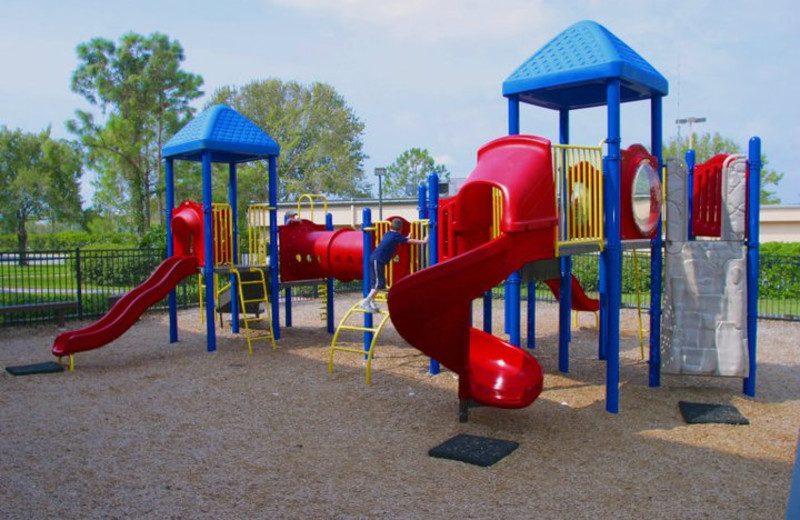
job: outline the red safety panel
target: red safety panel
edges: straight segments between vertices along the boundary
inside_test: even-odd
[[[692,232],[694,236],[711,237],[721,237],[722,185],[722,171],[724,163],[728,156],[727,154],[720,154],[713,157],[704,163],[695,166],[693,184],[692,221]]]

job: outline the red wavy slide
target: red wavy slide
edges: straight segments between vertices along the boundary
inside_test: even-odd
[[[571,289],[571,309],[577,311],[582,311],[595,312],[599,310],[599,300],[590,298],[586,294],[576,277],[572,274]],[[560,299],[560,283],[558,278],[545,281],[557,300]]]
[[[94,323],[84,328],[61,333],[55,338],[52,353],[57,356],[64,356],[98,348],[118,338],[134,324],[145,310],[165,297],[179,283],[188,276],[197,273],[199,262],[195,256],[174,256],[164,260],[144,282],[120,298],[107,313]]]
[[[389,293],[388,304],[391,318],[397,332],[412,345],[459,375],[459,398],[473,400],[485,405],[506,408],[520,408],[530,405],[541,393],[543,381],[542,369],[536,359],[524,350],[501,339],[471,326],[471,302],[525,264],[525,240],[518,241],[515,235],[502,236],[466,253],[411,275],[395,283]]]
[[[550,141],[532,136],[517,135],[497,139],[480,148],[477,166],[457,194],[450,213],[440,224],[448,241],[449,259],[412,274],[394,283],[388,294],[389,313],[396,330],[410,344],[459,375],[459,394],[463,412],[470,402],[503,408],[520,408],[530,405],[542,391],[543,373],[538,361],[526,351],[499,338],[472,327],[471,303],[528,262],[553,257],[556,216]],[[499,237],[492,239],[490,231],[497,207],[494,202],[496,193],[503,197]]]

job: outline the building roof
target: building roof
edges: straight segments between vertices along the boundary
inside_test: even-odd
[[[609,79],[621,79],[621,102],[646,99],[656,96],[665,96],[668,92],[668,82],[660,73],[630,47],[600,24],[592,21],[581,21],[571,26],[558,35],[528,59],[503,82],[503,95],[507,97],[517,95],[522,102],[559,110],[601,106],[606,104],[606,85]]]
[[[272,138],[250,120],[229,107],[219,104],[209,108],[189,122],[170,139],[163,148],[162,154],[164,158],[198,161],[202,160],[203,151],[211,151],[212,162],[240,163],[280,155],[280,146]]]

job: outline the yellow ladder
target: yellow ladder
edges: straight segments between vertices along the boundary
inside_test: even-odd
[[[328,311],[327,300],[328,296],[327,283],[323,283],[318,285],[318,294],[320,298],[320,318],[323,323],[327,323],[327,317]]]
[[[338,326],[331,343],[329,358],[328,372],[331,376],[333,372],[333,363],[334,353],[338,351],[354,353],[362,355],[366,355],[366,384],[371,384],[371,363],[373,356],[374,349],[378,336],[388,320],[389,316],[388,309],[385,308],[379,312],[373,313],[374,317],[378,319],[378,324],[371,327],[366,327],[362,325],[348,325],[347,322],[352,316],[363,317],[363,314],[369,312],[359,307],[362,300],[358,300],[348,311],[342,319]],[[372,332],[372,340],[368,349],[340,346],[336,345],[340,335],[343,330]],[[386,292],[379,292],[374,301],[386,304]]]
[[[255,280],[247,280],[243,281],[241,274],[238,268],[232,268],[230,271],[236,275],[239,294],[239,300],[241,304],[239,311],[243,317],[245,328],[249,353],[252,354],[252,340],[270,340],[273,349],[277,348],[275,342],[271,319],[270,318],[270,309],[266,281],[263,269],[251,267],[248,272],[259,273]],[[247,305],[252,303],[264,303],[265,309],[264,314],[259,317],[249,317],[246,311]],[[265,335],[253,336],[250,327],[250,323],[265,322],[269,325]],[[260,286],[260,291],[257,297],[245,299],[245,295],[244,286]]]

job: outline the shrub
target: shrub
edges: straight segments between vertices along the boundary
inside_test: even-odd
[[[140,249],[134,250],[114,244],[98,244],[82,249],[81,254],[81,274],[83,282],[106,287],[133,287],[144,281],[164,258],[163,251],[156,249]]]

